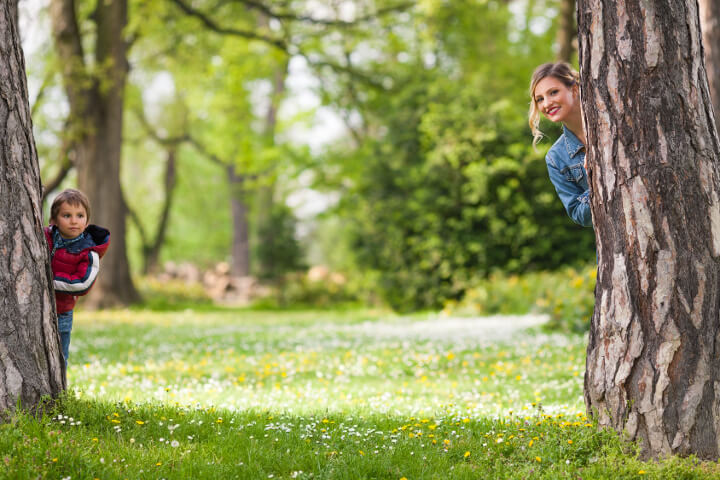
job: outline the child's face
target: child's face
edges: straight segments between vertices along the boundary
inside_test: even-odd
[[[58,228],[61,236],[66,239],[74,238],[80,235],[86,228],[88,220],[85,208],[81,204],[73,205],[65,202],[61,204],[56,218],[51,219],[51,223],[55,224]]]

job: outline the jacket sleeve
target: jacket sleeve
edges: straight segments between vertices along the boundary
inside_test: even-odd
[[[592,227],[592,220],[590,206],[590,193],[589,189],[583,190],[575,183],[566,178],[555,165],[551,158],[546,159],[549,176],[555,188],[557,193],[569,216],[575,223],[587,227]]]
[[[75,274],[70,277],[62,273],[55,273],[54,278],[54,287],[56,291],[76,295],[83,295],[87,294],[94,283],[98,275],[100,264],[99,254],[93,251],[89,251],[79,262]]]

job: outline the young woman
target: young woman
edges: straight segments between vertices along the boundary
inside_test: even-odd
[[[565,62],[543,64],[536,68],[531,80],[530,93],[532,98],[529,117],[529,123],[534,137],[533,146],[544,136],[538,128],[540,112],[550,121],[562,123],[563,133],[547,153],[546,162],[550,178],[568,214],[573,221],[584,226],[592,226],[589,198],[589,188],[585,164],[585,133],[583,128],[579,90],[579,75]]]

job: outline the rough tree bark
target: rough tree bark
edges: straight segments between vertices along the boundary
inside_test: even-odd
[[[578,14],[582,95],[592,196],[591,204],[598,251],[598,272],[595,304],[586,359],[585,396],[588,411],[603,426],[611,427],[641,442],[643,457],[695,454],[702,459],[717,459],[720,446],[720,293],[718,286],[720,279],[720,147],[713,119],[701,48],[696,1],[667,0],[615,2],[580,0]]]
[[[127,23],[127,0],[110,0],[98,2],[92,18],[96,25],[93,66],[86,65],[83,45],[73,0],[50,0],[50,10],[55,44],[62,66],[63,81],[70,106],[70,115],[74,121],[75,163],[78,174],[78,187],[88,195],[92,208],[91,221],[110,229],[113,244],[103,259],[103,270],[92,291],[85,300],[86,305],[100,307],[126,305],[140,299],[131,279],[126,250],[126,210],[120,183],[120,162],[121,158],[124,92],[128,69],[126,41],[122,33]]]
[[[47,245],[42,230],[41,191],[39,167],[32,131],[23,57],[17,27],[17,2],[2,2],[0,9],[0,206],[0,273],[0,412],[14,409],[19,402],[23,407],[33,409],[40,406],[43,397],[56,395],[66,388],[56,323],[55,302],[52,293]]]
[[[576,12],[575,11],[576,4],[575,0],[561,0],[560,7],[560,11],[558,17],[558,27],[556,37],[556,41],[558,46],[557,59],[563,61],[570,63],[575,49],[573,43],[577,36],[577,29],[575,23]]]
[[[720,1],[716,0],[699,0],[700,18],[704,50],[704,56],[711,97],[713,101],[714,113],[716,128],[720,121],[720,25],[717,24],[720,20]]]

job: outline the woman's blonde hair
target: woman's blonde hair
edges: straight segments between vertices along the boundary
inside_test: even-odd
[[[540,81],[548,77],[553,77],[558,79],[570,89],[575,85],[579,85],[579,73],[575,70],[566,62],[556,62],[554,63],[545,63],[537,67],[533,73],[530,85],[530,94],[531,98],[529,116],[529,123],[533,136],[533,148],[535,148],[538,142],[542,139],[544,135],[539,129],[540,115],[534,95],[535,88]]]

